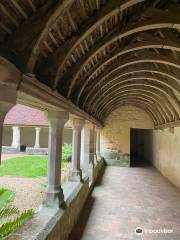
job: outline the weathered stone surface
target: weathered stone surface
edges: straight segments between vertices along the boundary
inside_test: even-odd
[[[101,155],[108,161],[109,165],[111,160],[113,160],[114,161],[110,164],[112,165],[117,159],[118,165],[125,166],[129,166],[130,142],[130,129],[133,128],[153,128],[153,123],[150,117],[142,110],[136,107],[130,106],[123,106],[125,107],[121,107],[116,110],[110,115],[105,123],[105,127],[102,129],[101,134]]]
[[[180,187],[180,128],[176,127],[173,131],[169,129],[161,130],[156,130],[151,133],[151,136],[147,136],[149,142],[148,146],[149,146],[147,153],[151,157],[149,157],[152,161],[153,165],[166,177],[174,184]]]
[[[20,153],[20,149],[18,148],[13,147],[9,146],[2,146],[2,153],[5,154],[13,154]]]
[[[34,147],[30,148],[32,147],[27,147],[26,149],[26,153],[29,155],[48,155],[48,148],[32,148]]]

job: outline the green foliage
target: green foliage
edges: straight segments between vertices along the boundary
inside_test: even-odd
[[[71,161],[72,153],[72,145],[70,144],[64,143],[62,149],[62,161],[65,162],[70,162]]]
[[[28,210],[22,213],[20,213],[18,209],[12,205],[13,199],[14,201],[15,194],[14,192],[6,189],[0,189],[0,239],[5,239],[13,232],[19,227],[28,219],[33,216],[34,213],[33,210]]]

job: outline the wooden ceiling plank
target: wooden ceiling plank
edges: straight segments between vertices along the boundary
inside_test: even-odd
[[[57,41],[53,35],[52,32],[49,32],[49,35],[51,39],[56,46],[57,48],[59,45]]]
[[[3,30],[9,34],[13,33],[12,32],[10,29],[1,22],[0,21],[0,26]]]
[[[28,19],[28,15],[26,13],[18,3],[16,0],[10,0],[15,7],[21,14],[25,19]]]
[[[74,31],[76,32],[78,28],[77,27],[76,23],[74,21],[69,10],[65,11],[67,12],[67,15],[70,23],[73,30]]]
[[[59,27],[56,22],[55,27],[56,31],[58,35],[62,42],[66,41],[65,40],[65,39],[59,28]]]
[[[44,44],[49,51],[49,52],[53,52],[52,48],[51,48],[47,42],[48,41],[44,41]]]
[[[34,12],[38,11],[37,10],[37,9],[34,3],[33,4],[33,0],[27,0],[33,11]]]
[[[10,19],[8,20],[11,20],[11,23],[12,21],[17,28],[19,25],[18,21],[10,14],[1,2],[0,3],[0,9],[3,13],[3,15],[4,13],[6,17]]]

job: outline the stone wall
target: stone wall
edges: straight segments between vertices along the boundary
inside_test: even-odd
[[[125,166],[129,166],[130,161],[129,157],[130,153],[130,128],[140,128],[144,129],[153,128],[153,123],[150,117],[142,110],[136,107],[130,106],[124,106],[117,109],[111,113],[105,122],[105,126],[101,132],[101,151],[102,155],[109,164]]]
[[[157,130],[151,131],[150,136],[147,136],[147,142],[149,147],[149,151],[147,151],[147,154],[155,167],[166,177],[174,184],[180,187],[180,127],[176,127],[176,128],[161,130]]]

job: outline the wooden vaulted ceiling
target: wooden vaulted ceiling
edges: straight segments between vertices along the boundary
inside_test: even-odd
[[[175,0],[62,0],[0,0],[0,48],[2,55],[14,62],[26,74],[34,74],[38,80],[57,91],[85,111],[97,119],[103,122],[110,113],[118,107],[127,104],[136,106],[145,110],[152,118],[156,127],[171,123],[179,123],[180,119],[180,1]]]

